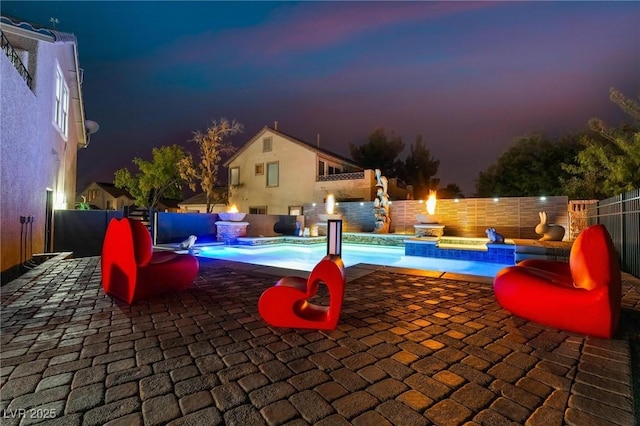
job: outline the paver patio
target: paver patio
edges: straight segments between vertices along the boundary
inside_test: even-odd
[[[496,303],[489,279],[366,266],[349,268],[344,307],[337,331],[275,329],[264,324],[256,309],[259,296],[283,270],[200,258],[200,273],[191,289],[129,306],[104,295],[100,283],[99,257],[55,261],[2,288],[0,393],[3,426],[41,422],[48,425],[200,425],[304,425],[430,425],[486,424],[573,425],[635,425],[630,346],[626,335],[637,333],[640,298],[634,278],[625,274],[622,323],[616,340],[601,340],[543,327],[511,315]]]

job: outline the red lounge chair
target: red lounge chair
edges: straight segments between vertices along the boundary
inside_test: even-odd
[[[597,337],[610,338],[615,334],[619,321],[621,305],[621,273],[616,251],[604,225],[593,225],[582,231],[572,246],[569,263],[541,260],[526,260],[498,272],[493,283],[495,296],[502,307],[516,315],[547,326]]]
[[[177,254],[173,252],[153,252],[151,237],[149,232],[143,224],[138,221],[126,219],[112,219],[109,224],[103,245],[101,262],[102,278],[102,284],[105,292],[110,295],[118,297],[129,304],[164,293],[184,289],[192,283],[198,271],[198,261],[194,256],[185,254]]]
[[[312,270],[308,279],[296,277],[283,277],[275,285],[264,291],[259,300],[258,306],[261,316],[269,324],[277,327],[319,329],[336,329],[339,318],[344,295],[345,281],[344,264],[339,256],[327,255]],[[328,289],[330,300],[329,306],[321,306],[310,303],[309,299],[315,295],[320,282],[324,282]]]

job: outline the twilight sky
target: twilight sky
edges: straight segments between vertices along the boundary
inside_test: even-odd
[[[54,29],[76,34],[84,77],[83,92],[87,117],[101,124],[88,148],[79,152],[78,190],[93,180],[112,181],[114,170],[123,167],[136,168],[130,161],[137,156],[150,159],[152,147],[177,143],[193,149],[192,131],[205,129],[212,119],[223,117],[240,120],[246,131],[233,141],[239,147],[264,126],[278,122],[280,130],[313,144],[319,132],[322,147],[349,157],[348,143],[363,144],[376,127],[402,136],[408,147],[421,133],[435,158],[439,159],[441,184],[458,183],[467,197],[474,194],[474,181],[517,137],[539,131],[553,137],[583,129],[590,118],[599,117],[616,126],[625,117],[608,98],[609,87],[616,87],[635,99],[640,92],[640,2],[212,2],[126,1],[18,2],[2,0],[0,12],[51,28],[50,17],[59,20]]]

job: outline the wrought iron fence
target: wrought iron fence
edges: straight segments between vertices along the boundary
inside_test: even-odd
[[[0,29],[0,46],[16,69],[25,81],[30,89],[32,89],[32,78],[23,63],[19,56],[3,32]]]
[[[350,173],[344,173],[327,175],[323,175],[317,176],[317,182],[330,181],[349,180],[364,179],[366,173],[362,172],[354,172]]]
[[[626,193],[617,195],[587,207],[587,225],[603,224],[607,229],[620,256],[622,270],[640,278],[640,189],[636,189]]]

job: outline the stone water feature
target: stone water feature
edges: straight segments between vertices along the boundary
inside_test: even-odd
[[[435,215],[437,200],[435,190],[430,190],[429,196],[426,202],[426,206],[427,214],[417,214],[416,219],[419,223],[414,225],[415,232],[415,236],[419,238],[424,237],[430,237],[438,239],[444,235],[444,231],[445,225],[441,225],[438,221],[438,217]]]
[[[247,213],[238,212],[234,205],[230,210],[226,212],[219,212],[218,216],[221,220],[215,222],[217,233],[217,241],[227,244],[231,244],[236,243],[239,237],[245,237],[247,234],[247,227],[250,223],[242,221]]]

